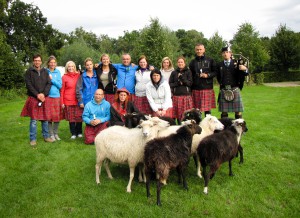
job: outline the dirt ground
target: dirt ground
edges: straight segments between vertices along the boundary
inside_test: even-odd
[[[293,87],[300,86],[300,81],[295,81],[291,82],[286,82],[270,83],[265,83],[263,84],[267,86],[280,87]]]

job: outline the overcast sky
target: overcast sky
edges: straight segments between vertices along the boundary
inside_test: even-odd
[[[300,0],[294,0],[209,0],[205,1],[199,0],[150,0],[146,1],[130,0],[82,0],[22,0],[23,2],[32,4],[38,6],[44,16],[53,27],[64,33],[69,33],[78,27],[82,26],[85,31],[91,31],[97,35],[106,34],[111,37],[116,38],[124,35],[124,31],[140,30],[150,24],[150,18],[158,18],[161,24],[175,31],[179,29],[189,30],[194,29],[203,33],[206,38],[210,38],[216,31],[226,40],[230,40],[237,31],[240,25],[246,22],[251,23],[261,36],[270,36],[274,35],[280,24],[286,24],[287,27],[296,32],[300,32]]]

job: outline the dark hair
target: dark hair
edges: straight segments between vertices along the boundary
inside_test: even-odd
[[[35,54],[33,57],[32,61],[35,61],[33,60],[39,57],[40,57],[42,61],[42,56],[39,54]]]
[[[150,77],[153,84],[155,84],[152,77],[154,73],[155,74],[159,74],[160,75],[160,79],[157,84],[159,84],[161,82],[162,78],[162,76],[161,71],[155,68],[155,69],[152,70],[150,74]]]

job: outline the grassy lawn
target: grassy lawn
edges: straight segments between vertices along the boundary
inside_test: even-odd
[[[59,130],[62,141],[51,144],[43,142],[41,134],[41,125],[38,126],[38,149],[31,149],[29,145],[29,118],[23,118],[19,116],[25,100],[1,101],[0,109],[0,217],[173,217],[300,217],[300,152],[298,127],[300,126],[300,87],[286,87],[246,86],[242,92],[245,109],[243,116],[247,122],[249,130],[242,140],[245,161],[243,165],[238,164],[238,158],[233,161],[233,167],[234,177],[228,177],[228,163],[223,165],[209,184],[209,195],[203,195],[203,179],[199,179],[196,175],[196,171],[192,158],[189,165],[188,181],[189,191],[185,191],[177,182],[176,172],[171,173],[167,186],[163,187],[161,195],[162,207],[156,207],[156,186],[154,181],[151,185],[152,198],[147,199],[145,185],[137,182],[137,173],[132,186],[132,193],[126,193],[126,188],[129,176],[129,168],[125,165],[111,165],[112,173],[115,179],[110,181],[102,168],[101,185],[97,186],[95,182],[95,150],[94,146],[84,144],[82,138],[71,141],[67,122],[62,120]],[[219,112],[215,109],[213,115],[219,116]]]

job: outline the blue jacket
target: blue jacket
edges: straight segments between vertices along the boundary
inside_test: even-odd
[[[135,92],[135,85],[136,81],[135,77],[135,73],[138,67],[138,65],[134,66],[134,67],[130,65],[128,66],[126,66],[122,64],[113,64],[113,65],[117,70],[117,88],[119,89],[124,87],[132,94],[136,93]]]
[[[49,75],[52,75],[51,84],[51,88],[49,93],[49,97],[54,98],[59,98],[60,96],[60,90],[62,86],[62,79],[60,71],[58,69],[54,69],[54,70],[52,73],[48,68],[47,70]]]
[[[86,124],[90,124],[91,120],[95,119],[94,118],[102,120],[101,121],[101,123],[105,122],[110,120],[110,103],[103,98],[99,105],[98,105],[92,96],[92,100],[85,105],[84,110],[82,116],[83,120]]]
[[[90,101],[91,101],[94,95],[94,94],[98,87],[98,78],[95,70],[93,70],[93,76],[91,77],[87,76],[86,71],[86,69],[78,80],[76,87],[76,95],[78,102],[79,105],[83,103],[85,105]]]

